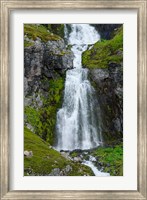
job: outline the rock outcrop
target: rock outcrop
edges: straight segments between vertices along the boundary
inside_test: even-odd
[[[25,37],[24,60],[24,93],[25,97],[24,101],[25,109],[25,114],[24,118],[25,124],[29,129],[37,134],[42,138],[47,141],[53,144],[55,128],[56,117],[56,113],[61,103],[62,99],[62,94],[64,87],[65,72],[73,67],[73,55],[71,51],[67,49],[64,40],[60,37],[49,32],[44,25],[26,25],[25,30]]]
[[[122,141],[123,135],[123,35],[123,31],[121,26],[117,31],[115,31],[114,37],[110,40],[101,41],[96,43],[91,49],[84,52],[82,60],[83,66],[89,68],[89,78],[95,89],[97,93],[97,98],[100,105],[102,125],[101,130],[102,128],[102,133],[104,144],[116,144]]]
[[[101,39],[106,39],[107,40],[111,39],[114,35],[115,30],[116,30],[121,26],[123,25],[121,24],[90,24],[95,27],[96,31],[97,30],[101,37]]]
[[[24,51],[24,77],[25,75],[24,82],[24,86],[25,96],[35,93],[38,90],[42,91],[47,92],[49,88],[49,85],[45,83],[44,85],[43,83],[43,79],[47,78],[48,79],[58,79],[59,77],[63,77],[65,73],[65,71],[72,68],[72,62],[73,56],[71,52],[72,51],[67,50],[63,39],[56,41],[49,41],[46,43],[42,43],[41,39],[36,39],[38,40],[34,41],[34,45],[29,47],[26,47]]]

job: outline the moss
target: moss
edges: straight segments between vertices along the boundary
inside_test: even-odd
[[[29,39],[36,40],[37,38],[37,37],[41,39],[44,42],[46,42],[50,40],[60,40],[61,38],[61,37],[48,31],[46,27],[42,25],[32,24],[25,24],[24,27],[24,33]]]
[[[64,36],[64,24],[48,24],[48,29],[53,33],[58,35],[63,38]]]
[[[24,112],[27,118],[27,122],[33,126],[35,128],[39,126],[40,120],[40,113],[34,108],[30,106],[26,106],[24,109]]]
[[[30,42],[25,40],[24,43],[24,47],[27,47],[35,45],[34,44],[34,42]]]
[[[101,165],[102,166],[104,167],[103,171],[105,172],[109,172],[111,176],[123,176],[123,148],[122,144],[111,147],[100,147],[96,150],[92,152],[92,155],[96,157]]]
[[[26,106],[25,109],[24,108],[27,123],[31,124],[34,128],[34,132],[38,135],[43,139],[53,145],[55,138],[55,134],[56,114],[59,107],[61,107],[62,102],[62,98],[63,94],[62,94],[64,87],[64,79],[62,78],[53,79],[49,80],[48,79],[44,77],[44,78],[42,81],[44,85],[46,81],[47,82],[49,86],[48,93],[48,97],[45,97],[41,96],[43,102],[43,106],[40,108],[34,108],[30,106]]]
[[[72,158],[77,157],[79,155],[78,152],[73,151],[70,155]]]
[[[24,150],[31,151],[33,152],[33,156],[29,158],[25,157],[24,160],[24,175],[32,175],[41,176],[50,174],[53,169],[55,168],[59,168],[60,170],[65,169],[66,166],[69,165],[71,166],[73,170],[68,173],[69,176],[77,176],[89,174],[87,175],[93,175],[93,174],[90,168],[86,166],[84,166],[80,164],[76,164],[73,162],[68,160],[61,156],[61,154],[53,149],[49,147],[47,143],[35,134],[34,134],[29,130],[26,128],[24,128]]]
[[[110,40],[106,40],[98,41],[98,42],[94,44],[93,48],[84,52],[82,56],[82,62],[83,66],[91,69],[98,68],[107,68],[109,65],[109,63],[119,63],[123,61],[123,57],[122,53],[123,49],[123,29],[121,26],[117,32],[114,37],[114,38]]]

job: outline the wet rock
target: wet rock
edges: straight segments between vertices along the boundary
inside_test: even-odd
[[[97,161],[96,158],[90,155],[89,158],[90,161],[95,162]]]

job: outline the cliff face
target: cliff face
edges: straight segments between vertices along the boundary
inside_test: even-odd
[[[114,37],[110,40],[103,40],[95,44],[91,49],[84,52],[82,58],[83,66],[89,68],[89,77],[91,81],[97,92],[97,96],[100,106],[101,110],[102,126],[102,133],[105,144],[114,144],[122,141],[123,133],[123,31],[122,27],[121,27],[113,32]]]
[[[109,40],[113,38],[114,34],[113,36],[115,30],[116,30],[122,25],[120,24],[90,24],[95,27],[96,31],[97,30],[103,40],[104,39]]]
[[[25,37],[24,60],[24,90],[25,98],[24,102],[25,106],[25,125],[31,130],[36,133],[45,140],[52,144],[53,144],[55,128],[56,117],[56,113],[58,108],[61,104],[62,98],[62,94],[64,87],[64,82],[65,74],[66,70],[72,68],[72,64],[73,56],[72,52],[66,48],[65,44],[63,39],[56,35],[47,31],[47,29],[42,25],[26,25],[25,30]]]

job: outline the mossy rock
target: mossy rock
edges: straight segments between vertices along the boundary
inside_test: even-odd
[[[24,32],[25,36],[29,38],[30,39],[35,41],[38,37],[39,38],[44,42],[46,42],[50,40],[55,40],[53,41],[60,40],[61,38],[61,37],[53,33],[49,32],[45,26],[44,25],[30,24],[25,24],[24,27]]]
[[[50,31],[51,32],[55,34],[61,36],[59,37],[64,38],[64,24],[48,24],[47,26]]]
[[[43,95],[39,94],[41,97],[43,104],[43,106],[39,108],[40,107],[36,108],[32,106],[26,106],[24,110],[25,116],[26,116],[26,120],[25,122],[29,124],[34,128],[34,132],[38,135],[43,139],[53,145],[53,144],[55,140],[55,134],[56,116],[57,110],[61,107],[62,103],[63,94],[64,84],[64,78],[58,77],[60,78],[54,79],[52,79],[48,80],[45,76],[43,80],[42,81],[44,85],[46,81],[49,85],[48,93],[48,97],[44,97]]]
[[[123,27],[120,27],[115,35],[113,39],[109,40],[103,40],[99,41],[93,45],[92,49],[83,52],[82,57],[82,65],[90,69],[100,68],[105,69],[103,68],[108,68],[109,64],[112,63],[120,64],[123,60]]]
[[[24,45],[25,49],[27,47],[33,46],[34,44],[34,42],[32,42],[24,40]]]
[[[50,147],[48,143],[47,143],[38,136],[25,127],[24,130],[24,151],[32,151],[33,155],[33,156],[24,158],[24,175],[27,176],[32,176],[30,175],[37,176],[42,176],[49,175],[52,171],[53,169],[58,168],[61,170],[65,169],[67,165],[71,165],[72,170],[67,173],[68,176],[78,176],[89,175],[93,176],[93,173],[90,168],[79,163],[75,163],[71,161],[66,159],[58,152]]]

